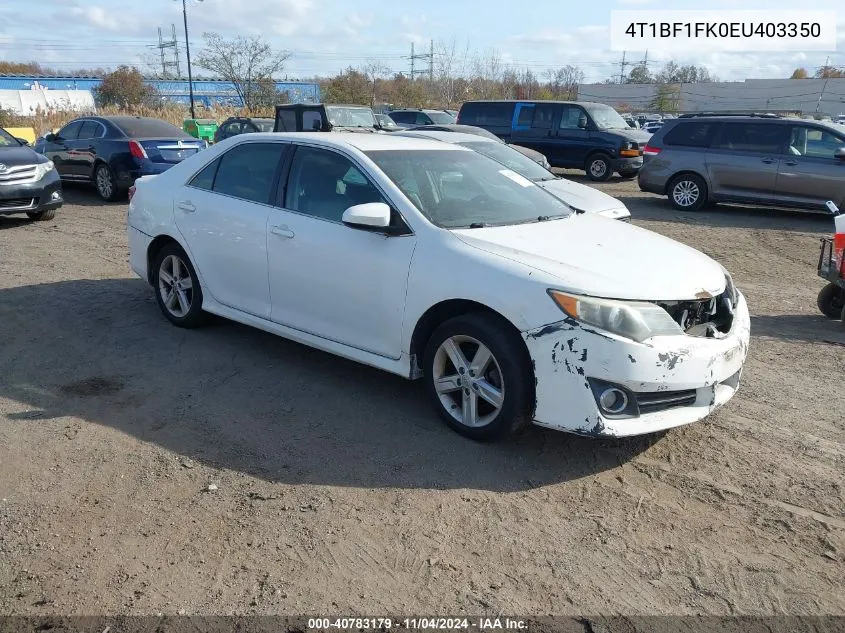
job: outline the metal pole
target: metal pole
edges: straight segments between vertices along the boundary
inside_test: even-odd
[[[186,50],[188,74],[189,89],[190,107],[191,118],[196,118],[195,111],[192,77],[190,53],[188,32],[188,28],[186,6],[186,0],[182,0],[183,8],[183,15],[186,44]]]

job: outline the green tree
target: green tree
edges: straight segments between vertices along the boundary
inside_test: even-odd
[[[793,79],[806,79],[810,76],[805,68],[796,68],[793,72],[790,78]]]
[[[372,88],[371,83],[366,74],[353,68],[349,67],[338,75],[329,79],[322,88],[324,101],[331,103],[360,104],[367,104],[371,102]]]
[[[128,107],[151,104],[154,100],[156,95],[154,88],[146,83],[139,69],[121,64],[115,71],[103,75],[101,84],[93,91],[96,102],[100,106],[109,106]]]
[[[626,83],[645,84],[654,83],[654,78],[651,74],[646,65],[640,64],[634,67],[633,67],[626,79]]]

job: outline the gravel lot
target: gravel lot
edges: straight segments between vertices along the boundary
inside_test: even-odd
[[[128,271],[124,205],[102,204],[84,187],[67,188],[67,204],[50,223],[0,216],[0,315],[4,331],[0,359],[0,612],[7,614],[421,614],[452,613],[573,614],[845,614],[845,326],[821,317],[815,305],[818,238],[832,230],[830,218],[762,209],[718,208],[695,214],[675,212],[664,199],[639,193],[634,182],[614,180],[600,188],[625,200],[638,224],[690,244],[725,264],[750,301],[753,340],[741,390],[730,404],[707,420],[657,438],[598,442],[534,428],[508,444],[475,445],[448,430],[431,411],[419,385],[223,320],[196,332],[174,328],[159,314],[150,289]]]

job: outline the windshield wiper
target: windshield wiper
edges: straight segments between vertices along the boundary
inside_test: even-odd
[[[485,228],[492,226],[491,225],[487,223],[479,222],[474,222],[469,225],[468,228],[472,229]]]
[[[561,218],[568,217],[569,214],[559,214],[555,215],[542,215],[537,217],[537,222],[543,222]]]

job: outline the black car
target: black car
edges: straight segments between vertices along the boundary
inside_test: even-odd
[[[501,138],[483,128],[475,126],[456,124],[428,125],[409,127],[406,131],[438,131],[471,134],[498,141],[504,143]],[[513,144],[507,144],[512,148],[537,163],[545,169],[550,170],[551,166],[545,155],[529,148]]]
[[[128,116],[92,116],[75,119],[64,126],[55,134],[48,134],[36,141],[35,149],[53,161],[62,181],[92,183],[104,200],[113,201],[125,196],[128,190],[140,176],[159,174],[206,147],[207,142],[192,137],[177,127],[160,119]]]
[[[380,131],[372,110],[369,106],[315,103],[317,104],[285,104],[276,106],[276,117],[273,132],[313,132],[348,131],[373,133]]]
[[[533,101],[470,101],[462,104],[457,123],[485,128],[507,141],[531,148],[545,155],[553,167],[584,169],[591,180],[606,181],[616,172],[627,178],[634,177],[642,166],[642,150],[651,135],[640,130],[632,129],[612,107],[595,102]]]
[[[440,125],[455,124],[455,116],[444,110],[420,109],[404,109],[390,111],[386,113],[393,121],[401,127]]]
[[[220,125],[215,133],[214,140],[215,143],[230,137],[245,133],[273,132],[275,120],[271,118],[239,117],[230,117]]]
[[[48,220],[54,218],[56,211],[63,203],[60,179],[52,161],[32,150],[25,140],[15,138],[0,127],[0,215],[17,214],[25,213],[33,220]]]

